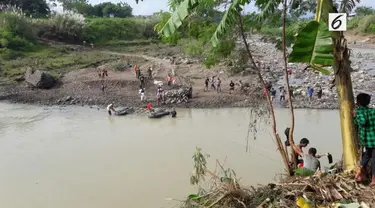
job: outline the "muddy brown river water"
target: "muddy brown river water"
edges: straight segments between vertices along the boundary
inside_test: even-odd
[[[215,168],[215,160],[225,161],[225,167],[235,170],[242,183],[250,185],[264,184],[275,180],[277,174],[282,172],[283,164],[272,139],[269,125],[260,124],[257,140],[249,140],[250,151],[246,152],[246,138],[250,113],[248,109],[179,109],[177,119],[167,118],[152,120],[144,116],[109,117],[104,110],[100,110],[81,107],[41,107],[0,103],[0,207],[17,208],[126,208],[145,208],[173,207],[178,202],[165,200],[165,198],[183,199],[191,193],[195,193],[196,189],[188,183],[193,163],[191,157],[197,145],[210,155],[209,163],[211,168]],[[338,111],[332,110],[308,110],[298,109],[296,113],[296,140],[306,136],[319,152],[330,152],[336,160],[341,156],[341,146]],[[289,122],[288,109],[277,110],[278,130],[282,133]],[[326,165],[325,157],[321,164]]]

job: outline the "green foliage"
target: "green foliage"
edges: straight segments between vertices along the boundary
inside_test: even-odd
[[[213,35],[212,34],[211,42],[214,47],[217,47],[219,43],[219,38],[225,36],[228,31],[232,31],[234,30],[230,30],[238,23],[239,23],[239,18],[238,18],[241,13],[240,13],[243,9],[243,8],[248,2],[248,0],[233,0],[230,5],[228,9],[225,12],[222,18]]]
[[[255,12],[252,13],[244,15],[243,20],[244,28],[246,31],[255,29],[256,30],[258,31],[261,30],[262,26],[261,20],[260,22],[258,16]]]
[[[221,62],[221,61],[229,56],[235,48],[235,41],[233,40],[221,40],[216,47],[210,47],[210,48],[206,54],[203,63],[207,68],[209,68]]]
[[[349,20],[347,24],[347,29],[349,29],[349,30],[357,28],[361,19],[362,18],[364,17],[357,17],[359,16],[355,17]]]
[[[16,58],[18,53],[10,51],[13,50],[22,50],[26,48],[31,46],[33,41],[35,41],[36,35],[35,31],[27,17],[23,13],[17,12],[11,12],[7,11],[0,14],[0,49],[2,49],[2,57],[7,60],[11,59]]]
[[[364,33],[368,32],[369,27],[374,24],[375,24],[375,15],[369,15],[364,17],[359,21],[358,26],[359,31]]]
[[[47,0],[2,0],[0,6],[3,5],[10,5],[18,8],[22,11],[28,16],[30,16],[38,18],[45,17],[50,13],[50,9],[46,1]]]
[[[205,174],[207,170],[207,160],[209,157],[208,153],[204,155],[201,151],[201,148],[197,147],[196,146],[196,151],[192,157],[194,162],[194,170],[192,175],[190,179],[190,183],[193,185],[195,185],[199,183],[200,181],[204,180]]]
[[[196,57],[202,56],[204,53],[205,52],[204,47],[204,43],[201,42],[201,41],[194,39],[187,39],[187,41],[188,41],[184,47],[184,53],[191,56]]]
[[[299,168],[294,170],[295,175],[299,176],[303,176],[307,177],[305,176],[310,176],[314,175],[314,171],[304,168]]]
[[[375,24],[373,24],[369,26],[367,30],[369,34],[370,33],[375,34]]]
[[[156,32],[161,31],[164,26],[168,21],[171,17],[171,13],[167,12],[161,12],[157,14],[160,20],[154,27],[154,29]],[[180,39],[182,35],[183,34],[179,32],[175,32],[174,34],[167,36],[166,36],[162,33],[159,34],[159,38],[164,42],[166,43],[177,44],[179,38]]]
[[[55,15],[48,19],[40,19],[34,22],[38,30],[38,35],[41,37],[60,41],[67,42],[80,43],[85,39],[84,34],[85,36],[85,20],[83,16],[75,13],[69,12],[70,13],[59,14]]]
[[[8,49],[0,49],[0,61],[2,64],[0,73],[0,77],[6,77],[12,80],[24,74],[25,68],[29,67],[36,68],[50,72],[52,74],[57,75],[61,72],[94,66],[98,65],[104,61],[118,60],[118,57],[113,55],[92,51],[72,51],[64,46],[51,47],[46,45],[35,45],[30,47],[25,51],[20,52]],[[4,50],[8,54],[4,55]]]
[[[101,42],[111,40],[127,40],[140,39],[145,38],[145,39],[158,37],[157,35],[153,30],[156,20],[148,19],[126,18],[90,18],[87,22],[86,31],[85,29],[87,41],[96,42]]]
[[[355,10],[356,15],[359,16],[365,16],[375,14],[375,9],[371,7],[362,6],[358,6]]]
[[[114,17],[122,18],[131,17],[132,15],[132,9],[129,4],[121,2],[116,4],[109,2],[105,2],[100,4],[98,4],[87,8],[91,8],[92,9],[86,12],[88,16],[105,17],[110,17],[111,15]]]
[[[86,0],[53,0],[62,3],[63,8],[66,10],[72,10],[89,17],[109,17],[111,16],[121,18],[132,17],[132,8],[129,4],[122,2],[115,4],[111,2],[104,2],[99,4],[93,5],[92,5]]]
[[[331,38],[331,34],[328,30],[328,26],[322,22],[310,21],[298,34],[292,52],[289,57],[289,62],[294,63],[309,63],[315,69],[325,73],[328,72],[320,67],[322,66],[333,66],[334,62],[333,55],[333,43]]]
[[[6,48],[0,48],[0,59],[2,59],[6,61],[8,61],[23,57],[24,56],[23,53]]]
[[[10,12],[12,11],[8,11],[0,13],[0,28],[3,30],[15,35],[19,36],[28,40],[35,40],[36,36],[36,32],[34,28],[33,27],[31,19],[27,17],[24,13],[23,13],[19,11]]]

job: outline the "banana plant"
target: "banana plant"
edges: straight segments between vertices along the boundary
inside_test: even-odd
[[[342,32],[329,32],[327,24],[328,20],[328,14],[338,12],[332,0],[318,0],[316,9],[315,20],[311,21],[305,28],[301,30],[297,36],[293,50],[289,57],[289,62],[300,63],[307,63],[314,69],[327,74],[334,74],[335,79],[335,83],[339,97],[340,109],[340,117],[344,162],[344,168],[347,170],[353,170],[356,166],[358,159],[358,143],[356,131],[352,115],[354,108],[354,100],[351,77],[352,68],[350,66],[350,55],[346,40]],[[354,8],[355,0],[350,0],[346,5],[339,7],[344,11],[343,7],[348,10]],[[326,66],[334,66],[332,71],[325,69]]]

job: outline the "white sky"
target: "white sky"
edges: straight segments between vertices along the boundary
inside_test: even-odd
[[[167,4],[168,0],[143,0],[143,2],[140,1],[138,5],[137,3],[136,5],[135,0],[122,0],[123,3],[124,2],[128,3],[133,9],[133,14],[136,15],[150,15],[154,13],[154,12],[158,12],[162,10],[164,11],[168,11],[168,6]],[[375,0],[361,0],[361,6],[368,6],[375,7]],[[95,4],[106,2],[111,1],[109,2],[117,3],[121,1],[121,0],[89,0],[90,3]],[[255,10],[254,6],[250,6],[247,10],[249,11],[253,11]]]

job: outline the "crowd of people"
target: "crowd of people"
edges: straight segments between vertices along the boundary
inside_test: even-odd
[[[222,91],[221,84],[222,86],[222,80],[219,78],[221,77],[213,76],[211,78],[207,76],[205,80],[204,91],[207,92],[211,90],[218,92],[216,93],[221,93]],[[235,90],[235,86],[237,86],[241,94],[243,91],[244,86],[241,80],[238,81],[238,83],[235,83],[232,79],[229,84],[229,94],[232,94]]]
[[[152,80],[154,79],[153,75],[153,71],[152,67],[148,67],[147,72],[147,78],[143,75],[142,71],[139,66],[140,65],[135,65],[134,68],[134,72],[136,77],[140,82],[140,87],[138,93],[140,94],[141,100],[141,101],[145,101],[146,97],[145,98],[146,88],[145,90],[146,81]],[[162,89],[162,83],[159,83],[156,92],[156,101],[158,105],[163,103],[165,100],[163,87]],[[175,80],[171,74],[169,73],[168,72],[167,79],[167,85],[170,86],[171,86],[176,84]]]

